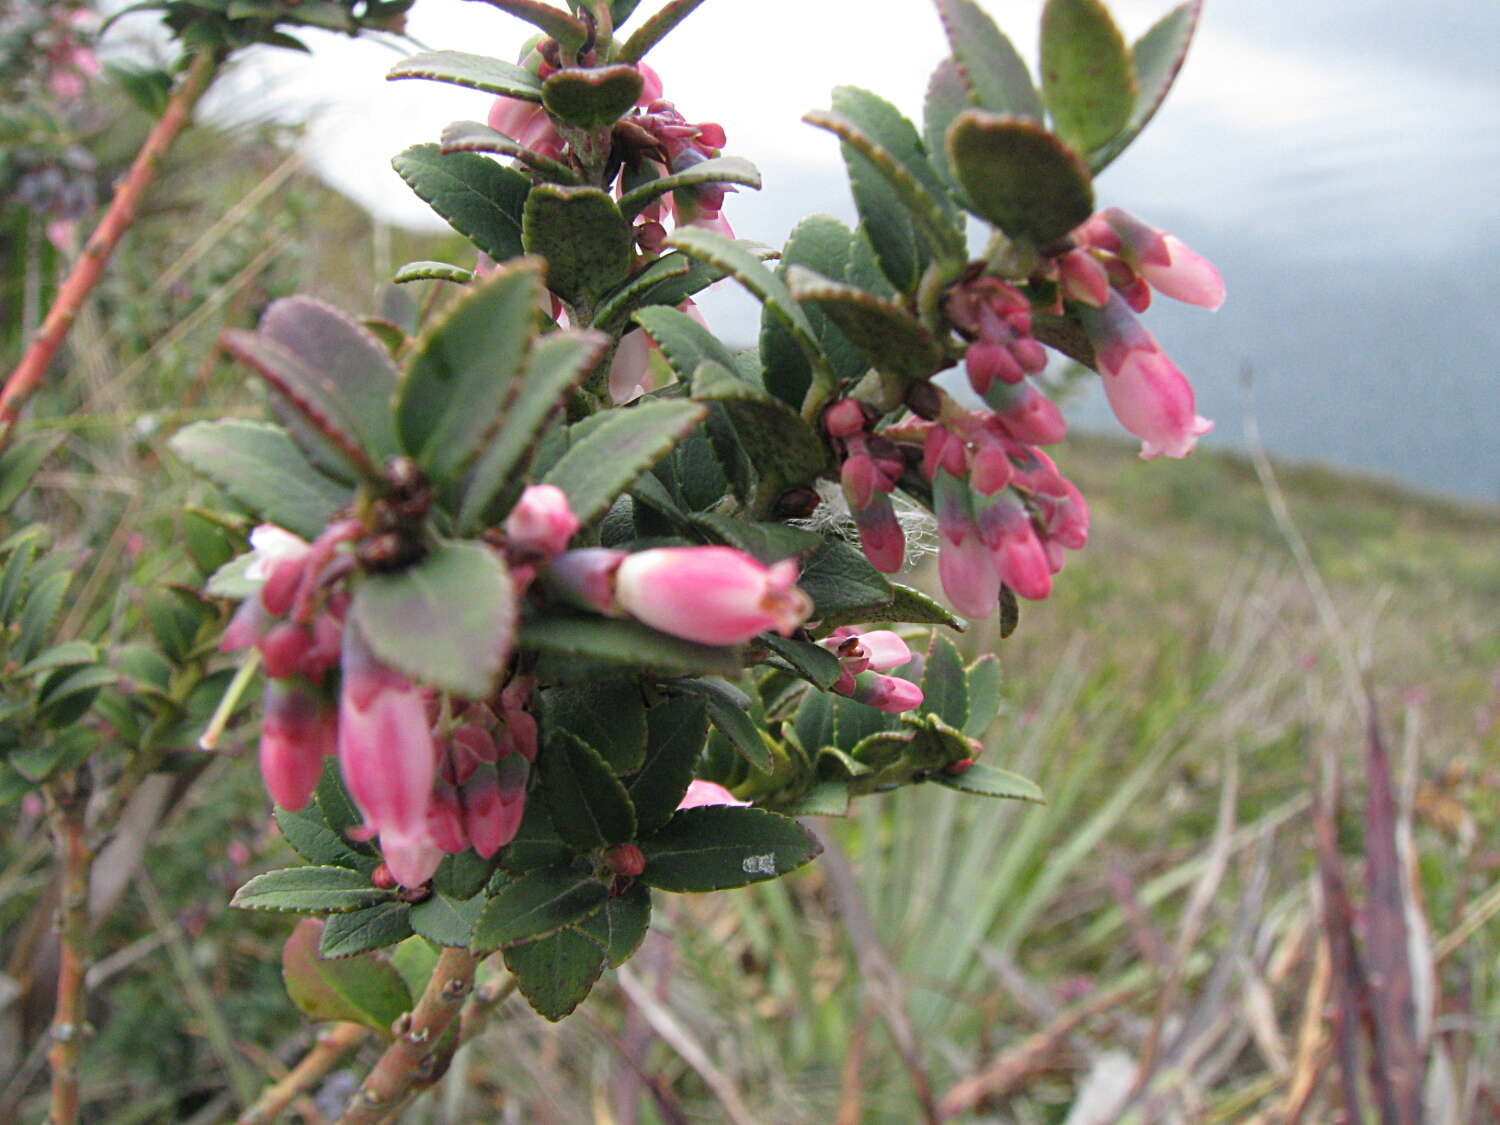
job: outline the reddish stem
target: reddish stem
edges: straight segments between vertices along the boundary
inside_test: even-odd
[[[189,121],[194,107],[215,77],[222,59],[218,53],[208,51],[197,53],[159,120],[155,123],[119,186],[104,217],[89,238],[83,252],[62,284],[38,333],[0,391],[0,448],[6,443],[22,405],[42,381],[84,303],[101,278],[105,266],[114,249],[135,220],[137,208],[146,189],[156,178],[162,159]]]
[[[56,997],[48,1059],[51,1074],[50,1125],[77,1125],[80,1103],[78,1084],[82,1044],[87,1032],[84,985],[88,959],[89,916],[88,911],[89,878],[92,854],[85,835],[82,800],[74,785],[65,779],[49,785],[48,792],[55,849],[63,873],[59,933],[59,959]]]

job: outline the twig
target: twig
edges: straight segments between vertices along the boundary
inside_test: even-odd
[[[155,123],[115,194],[109,208],[62,285],[38,333],[0,391],[0,447],[6,444],[21,406],[40,384],[88,296],[99,282],[108,259],[136,217],[137,207],[147,187],[154,181],[165,154],[190,119],[195,106],[216,75],[223,59],[219,51],[198,51],[159,120]]]
[[[468,1042],[483,1031],[485,1025],[492,1014],[518,987],[517,977],[508,975],[495,977],[477,988],[463,1008],[460,1017],[459,1040],[460,1045]]]
[[[295,1097],[314,1086],[331,1071],[344,1056],[368,1036],[368,1029],[357,1023],[343,1022],[320,1030],[312,1048],[282,1079],[266,1089],[253,1104],[238,1118],[237,1125],[270,1125]]]
[[[56,999],[48,1060],[51,1071],[50,1125],[77,1125],[80,1106],[78,1079],[83,1040],[89,1032],[85,1011],[85,982],[90,924],[88,904],[89,871],[93,855],[85,836],[83,795],[78,791],[76,772],[49,782],[46,789],[58,864],[62,871],[59,936],[60,945]]]
[[[337,1125],[377,1125],[401,1107],[419,1082],[431,1076],[442,1060],[437,1052],[450,1024],[459,1016],[462,1005],[471,992],[477,961],[466,949],[447,947],[441,953],[423,995],[410,1014],[399,1019],[393,1029],[394,1038],[340,1118]]]

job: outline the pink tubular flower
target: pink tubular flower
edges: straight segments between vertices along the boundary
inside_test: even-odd
[[[1101,216],[1118,237],[1120,245],[1117,253],[1140,273],[1151,287],[1173,299],[1213,310],[1222,305],[1226,295],[1224,283],[1216,267],[1172,235],[1152,227],[1119,208],[1108,208]]]
[[[337,749],[344,779],[368,826],[380,834],[382,849],[393,874],[404,886],[417,886],[430,877],[442,855],[427,835],[427,816],[437,768],[437,756],[422,691],[399,673],[377,660],[352,622],[344,629],[343,682],[339,705]]]
[[[923,693],[919,686],[902,678],[883,675],[874,671],[867,671],[855,677],[853,688],[848,694],[854,700],[890,714],[897,714],[917,708],[923,701]]]
[[[695,808],[713,806],[725,806],[748,807],[750,802],[739,800],[725,787],[715,782],[694,779],[691,783],[677,807],[678,811]]]
[[[1148,460],[1162,455],[1179,459],[1192,450],[1198,437],[1212,429],[1212,423],[1196,414],[1193,390],[1184,375],[1169,359],[1119,295],[1113,292],[1103,311],[1080,307],[1077,312],[1094,347],[1110,405],[1120,423],[1143,441],[1141,457]]]
[[[798,568],[795,560],[785,560],[767,567],[741,551],[720,546],[654,548],[628,555],[615,572],[615,602],[620,610],[658,630],[699,643],[714,645],[739,644],[768,629],[788,635],[812,613],[812,601],[795,585]]]
[[[319,780],[325,755],[335,747],[335,721],[332,709],[322,693],[305,682],[294,680],[269,680],[264,689],[264,714],[259,752],[261,772],[268,791],[276,804],[290,811],[297,811],[306,806]]]

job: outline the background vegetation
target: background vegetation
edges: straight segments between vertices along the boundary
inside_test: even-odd
[[[581,1123],[1017,1121],[1330,1121],[1335,1093],[1341,943],[1368,942],[1373,922],[1364,886],[1369,832],[1390,834],[1414,891],[1414,984],[1419,1011],[1432,1012],[1424,1098],[1431,1123],[1500,1120],[1500,977],[1500,637],[1492,623],[1500,566],[1495,516],[1320,469],[1283,469],[1269,489],[1250,464],[1201,450],[1185,462],[1140,464],[1121,443],[1071,440],[1060,460],[1094,507],[1094,537],[1008,640],[981,627],[963,639],[972,652],[999,650],[1007,678],[1005,707],[989,736],[990,760],[1036,778],[1050,797],[1046,807],[979,801],[932,787],[862,801],[849,821],[821,823],[829,853],[803,874],[739,894],[663,902],[663,935],[560,1026],[506,1001],[408,1121]],[[192,506],[209,498],[163,447],[182,423],[226,411],[259,415],[258,392],[216,350],[221,327],[250,324],[273,297],[306,290],[367,314],[388,298],[373,283],[407,258],[451,258],[458,249],[384,229],[300,171],[288,136],[195,131],[177,152],[24,428],[57,439],[8,523],[45,523],[74,578],[60,637],[128,634],[167,583],[194,581]],[[232,729],[212,755],[173,745],[169,772],[99,860],[83,1097],[89,1122],[228,1122],[307,1050],[312,1033],[280,988],[279,958],[289,919],[227,913],[229,893],[252,872],[295,860],[270,822],[248,732]],[[37,1120],[44,1095],[53,911],[46,828],[33,804],[14,801],[0,823],[0,1120]],[[8,360],[36,304],[14,288],[43,266],[24,221],[0,242]],[[93,138],[105,186],[146,124],[115,108]],[[1374,734],[1390,757],[1399,813],[1389,824],[1366,808]],[[289,1116],[331,1121],[354,1079],[337,1070]],[[1357,920],[1343,931],[1329,925],[1328,873],[1340,856]],[[1365,692],[1374,700],[1378,732],[1363,725]],[[1321,819],[1328,843],[1321,877],[1315,844]]]

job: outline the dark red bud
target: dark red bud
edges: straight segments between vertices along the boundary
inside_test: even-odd
[[[645,856],[636,844],[622,844],[608,849],[603,856],[604,864],[617,875],[632,878],[641,874],[645,866]]]
[[[370,877],[372,885],[383,890],[391,890],[397,886],[396,880],[385,863],[381,861],[372,872]]]
[[[971,757],[952,762],[945,768],[945,772],[951,775],[960,775],[966,772],[976,764],[976,760]]]

